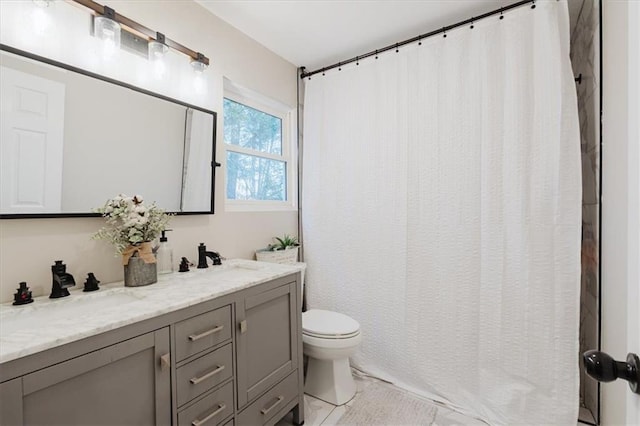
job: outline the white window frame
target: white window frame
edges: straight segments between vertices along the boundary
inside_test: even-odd
[[[282,155],[273,154],[240,147],[223,141],[224,151],[224,189],[225,211],[232,212],[280,211],[290,211],[297,210],[298,205],[297,200],[298,173],[297,136],[296,130],[297,116],[296,109],[251,90],[242,87],[224,78],[224,98],[237,102],[281,119]],[[228,152],[233,152],[281,161],[285,163],[286,177],[286,201],[268,200],[236,200],[227,198],[227,171],[226,164]],[[224,140],[224,110],[222,116],[222,134]]]

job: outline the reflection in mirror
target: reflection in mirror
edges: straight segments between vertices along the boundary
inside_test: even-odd
[[[212,213],[216,114],[212,112],[140,90],[104,78],[2,46],[0,54],[1,153],[0,214],[4,217],[23,217],[90,216],[92,210],[119,193],[143,195],[145,199],[170,212],[189,213]]]

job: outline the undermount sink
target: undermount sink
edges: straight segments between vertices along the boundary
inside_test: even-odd
[[[140,287],[108,287],[109,283],[96,292],[85,293],[78,289],[73,289],[70,296],[57,299],[49,299],[45,296],[38,297],[34,303],[20,306],[13,306],[7,303],[0,306],[0,333],[4,339],[18,338],[26,333],[36,333],[41,335],[62,336],[70,329],[97,327],[103,324],[113,324],[115,319],[132,318],[139,314],[144,316],[159,309],[165,309],[171,300],[166,300],[166,289],[172,288],[182,294],[180,287],[197,291],[198,286],[209,286],[219,284],[232,285],[249,280],[262,279],[265,273],[270,274],[269,266],[258,262],[242,260],[238,261],[232,260],[219,265],[211,266],[205,269],[192,269],[193,272],[182,274],[177,273],[159,276],[158,284]]]
[[[210,271],[216,273],[222,273],[230,271],[258,271],[264,268],[256,262],[250,263],[231,263],[215,266],[209,268]]]
[[[81,322],[89,318],[94,318],[114,310],[131,309],[133,303],[140,302],[145,298],[124,289],[114,289],[112,290],[102,290],[94,294],[85,294],[78,292],[72,292],[71,296],[61,299],[53,299],[22,306],[3,305],[0,310],[0,330],[3,335],[10,334],[34,327],[42,327],[42,325],[64,327],[71,322]]]

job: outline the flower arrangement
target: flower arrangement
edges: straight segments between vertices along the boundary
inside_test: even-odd
[[[104,206],[93,210],[106,218],[106,225],[95,234],[92,238],[107,240],[115,246],[117,254],[123,254],[128,247],[151,241],[157,237],[167,226],[172,217],[153,203],[146,207],[143,199],[139,194],[131,197],[121,194],[108,200]]]

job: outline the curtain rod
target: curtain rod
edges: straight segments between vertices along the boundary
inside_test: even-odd
[[[304,79],[318,73],[324,72],[331,69],[337,68],[350,63],[357,62],[362,59],[377,55],[384,52],[401,47],[440,34],[444,34],[445,38],[447,31],[469,24],[473,27],[474,22],[488,17],[500,14],[507,11],[530,3],[533,10],[536,6],[536,0],[523,0],[480,15],[442,28],[438,30],[433,31],[381,48],[334,64],[329,66],[318,69],[313,71],[307,72],[305,67],[301,67],[300,79]]]

